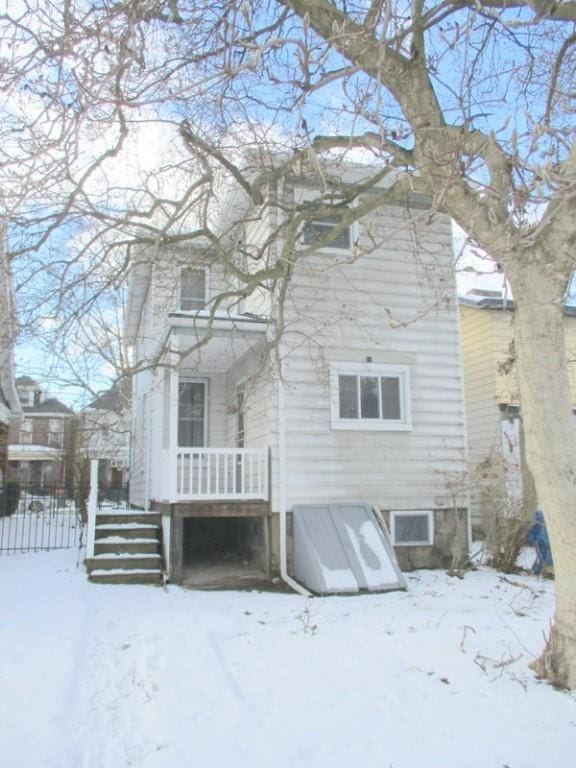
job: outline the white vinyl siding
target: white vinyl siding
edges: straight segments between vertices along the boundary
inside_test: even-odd
[[[364,501],[383,509],[428,509],[451,505],[450,485],[460,481],[466,471],[463,393],[459,353],[459,335],[452,264],[450,220],[437,216],[430,224],[403,222],[404,209],[389,205],[370,217],[370,234],[381,246],[350,263],[338,263],[328,254],[318,254],[297,265],[285,306],[287,330],[282,340],[280,353],[284,367],[286,450],[286,505],[352,501]],[[364,367],[369,356],[374,364],[410,372],[410,429],[382,431],[366,429],[332,429],[331,372],[344,360]],[[368,247],[370,240],[360,226],[359,243]]]

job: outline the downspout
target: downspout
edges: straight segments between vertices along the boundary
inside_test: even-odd
[[[289,575],[287,567],[287,525],[286,502],[286,455],[285,432],[285,398],[281,357],[277,356],[277,400],[278,438],[277,442],[278,458],[278,491],[277,498],[279,517],[280,574],[283,581],[294,591],[305,597],[312,597],[311,593]],[[277,193],[279,199],[284,197],[284,179],[280,178],[278,185]],[[276,243],[277,250],[281,247],[281,234]],[[279,207],[273,209],[278,217]]]
[[[296,592],[306,597],[312,597],[311,593],[288,574],[287,567],[287,527],[286,504],[286,464],[285,433],[285,409],[284,386],[282,379],[282,372],[281,367],[278,372],[278,400],[277,404],[278,420],[278,501],[280,521],[280,572],[282,580]]]
[[[462,332],[462,325],[459,300],[456,294],[456,321],[457,339],[458,367],[460,383],[459,390],[460,400],[463,410],[463,428],[464,450],[464,460],[466,476],[470,479],[470,466],[469,443],[467,402],[465,392],[463,355]],[[472,553],[473,538],[472,525],[472,502],[469,482],[466,494],[466,532],[468,556]],[[458,515],[458,508],[456,504],[455,514]],[[459,523],[456,518],[456,525]]]
[[[152,418],[148,416],[146,405],[149,405],[150,390],[144,396],[144,416],[143,420],[146,427],[145,456],[145,501],[144,512],[150,512],[150,496],[152,464],[151,460],[152,424]]]

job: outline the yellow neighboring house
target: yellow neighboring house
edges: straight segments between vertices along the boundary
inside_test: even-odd
[[[514,303],[496,291],[473,290],[460,299],[460,324],[470,467],[472,484],[472,523],[479,527],[488,520],[487,515],[498,513],[509,515],[520,514],[525,504],[529,515],[535,510],[536,502],[523,459],[523,441],[513,347]],[[573,399],[576,404],[576,307],[565,307],[566,333]]]

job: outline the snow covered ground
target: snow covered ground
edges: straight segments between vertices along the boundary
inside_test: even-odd
[[[438,571],[409,574],[409,591],[379,595],[306,600],[300,596],[268,593],[200,592],[171,586],[166,588],[89,585],[73,551],[0,557],[0,765],[7,768],[272,768],[565,768],[574,764],[576,741],[576,695],[557,691],[535,680],[527,666],[542,646],[552,612],[553,584],[527,576],[505,578],[484,569],[458,580]]]

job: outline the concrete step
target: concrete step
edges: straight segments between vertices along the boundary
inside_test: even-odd
[[[126,539],[145,539],[158,540],[160,529],[158,525],[152,525],[144,523],[126,523],[122,524],[112,523],[107,523],[101,524],[97,522],[95,529],[95,540],[111,537],[120,537]]]
[[[157,554],[148,555],[139,553],[135,554],[101,554],[86,560],[86,567],[89,573],[91,573],[96,570],[116,570],[120,569],[126,571],[138,570],[142,571],[151,570],[161,570],[161,557]]]
[[[156,525],[160,525],[161,521],[161,515],[155,512],[146,512],[135,510],[130,510],[126,511],[122,510],[107,510],[96,513],[96,525],[105,524],[143,523]]]
[[[156,539],[136,538],[127,538],[120,536],[111,536],[95,540],[94,555],[111,554],[140,554],[144,555],[151,554],[160,554],[160,544]]]
[[[126,570],[122,569],[106,570],[98,570],[93,571],[88,575],[91,582],[103,584],[130,584],[153,585],[158,585],[162,584],[162,572],[159,570]]]

